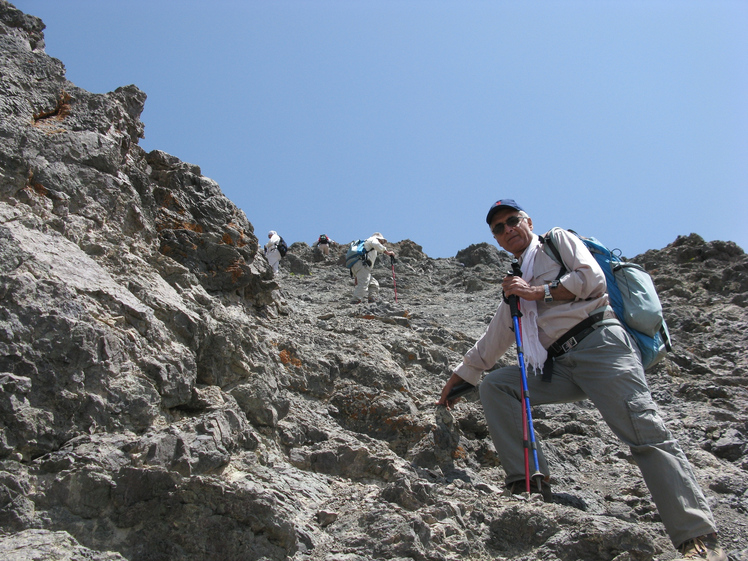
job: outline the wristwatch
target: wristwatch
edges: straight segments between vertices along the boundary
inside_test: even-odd
[[[550,291],[551,285],[549,284],[545,284],[543,285],[544,291],[544,301],[545,303],[549,303],[553,301],[553,298]]]

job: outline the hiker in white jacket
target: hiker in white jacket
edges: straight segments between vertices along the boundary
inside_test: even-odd
[[[394,252],[388,250],[384,245],[387,241],[381,233],[375,232],[372,236],[365,240],[364,247],[367,252],[366,260],[362,260],[355,263],[351,269],[354,279],[355,286],[352,303],[360,303],[367,297],[369,302],[373,302],[377,300],[379,292],[379,283],[372,275],[372,270],[379,252],[387,255],[394,256]]]
[[[281,258],[281,256],[277,246],[280,242],[280,237],[275,230],[271,230],[268,234],[269,241],[264,247],[264,253],[272,269],[274,274],[277,274],[279,270],[279,265]]]

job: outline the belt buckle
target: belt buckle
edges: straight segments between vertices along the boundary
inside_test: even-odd
[[[561,345],[561,346],[563,353],[565,353],[569,351],[575,347],[578,343],[575,337],[571,337]]]

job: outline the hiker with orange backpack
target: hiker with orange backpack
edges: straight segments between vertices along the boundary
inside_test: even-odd
[[[520,386],[521,369],[516,366],[506,366],[489,372],[478,387],[490,434],[506,475],[507,493],[526,493],[527,468],[522,456],[527,457],[524,397],[533,404],[567,403],[590,399],[611,429],[630,449],[632,457],[640,468],[670,539],[683,556],[677,559],[708,559],[712,561],[726,561],[727,557],[717,541],[716,527],[711,511],[682,449],[661,418],[648,387],[638,345],[610,307],[604,271],[583,241],[573,233],[559,228],[553,229],[553,245],[563,261],[560,265],[545,249],[542,238],[533,233],[533,221],[513,199],[504,199],[492,204],[486,219],[497,243],[517,259],[522,274],[507,275],[501,285],[506,299],[518,298],[522,317],[521,336],[513,331],[514,324],[508,300],[501,302],[485,333],[467,353],[446,383],[437,404],[449,407],[456,401],[452,392],[465,382],[477,386],[483,372],[492,369],[499,358],[515,344],[534,375],[526,376],[526,387]],[[552,501],[549,467],[539,446],[535,446],[540,482],[538,490],[546,501]]]
[[[329,250],[331,245],[335,245],[337,243],[325,234],[321,234],[316,241],[312,244],[312,248],[319,248],[325,256],[329,256]]]

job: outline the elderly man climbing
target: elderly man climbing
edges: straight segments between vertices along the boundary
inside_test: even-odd
[[[498,244],[519,260],[522,275],[507,276],[502,283],[505,296],[519,297],[522,311],[522,339],[525,361],[529,366],[527,384],[532,404],[568,403],[590,398],[611,429],[629,448],[651,493],[667,532],[684,559],[707,559],[711,561],[724,561],[728,558],[718,544],[714,519],[685,454],[662,420],[648,387],[637,346],[613,312],[609,304],[604,273],[583,242],[573,234],[560,228],[550,231],[566,272],[558,277],[561,267],[543,248],[542,239],[533,232],[534,226],[531,217],[512,199],[502,199],[492,205],[486,219]],[[505,483],[511,493],[524,492],[523,425],[519,366],[506,366],[489,372],[480,385],[480,397],[491,436],[506,474]],[[453,387],[464,381],[477,385],[483,372],[492,369],[499,358],[515,344],[509,304],[502,301],[484,334],[467,353],[444,386],[438,404],[449,406],[455,401],[448,397]],[[546,500],[553,499],[548,484],[551,472],[540,448],[537,468],[545,479],[540,490]],[[550,384],[540,374],[549,368],[548,348],[554,348]],[[566,341],[568,333],[575,333],[559,354],[553,344]],[[574,331],[580,324],[586,329]]]

